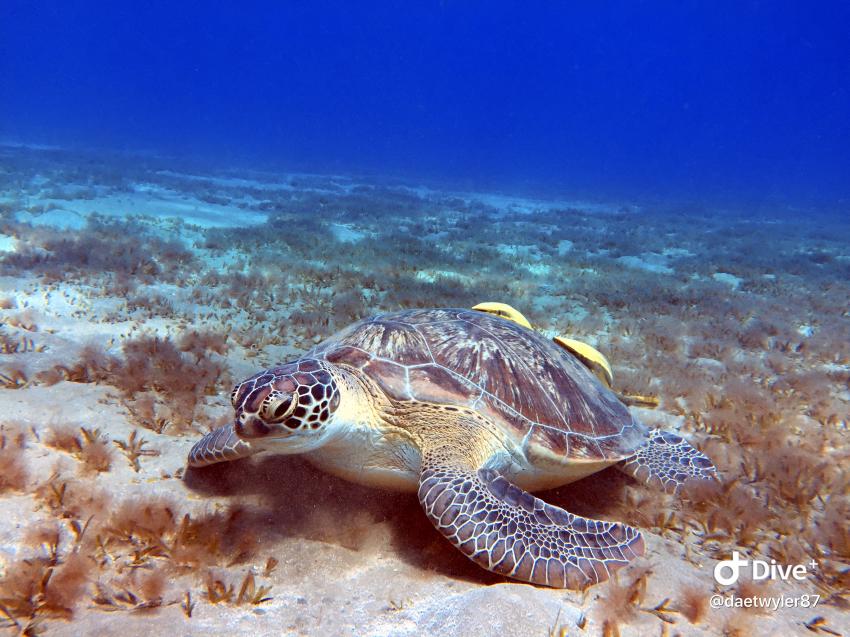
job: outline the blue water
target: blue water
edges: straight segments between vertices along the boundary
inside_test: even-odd
[[[104,2],[45,3],[5,0],[0,5],[0,139],[6,141],[139,150],[205,159],[220,165],[236,163],[325,172],[338,171],[435,180],[471,187],[511,191],[566,192],[605,199],[620,197],[775,205],[785,209],[816,206],[842,211],[850,200],[850,5],[842,2],[608,2],[587,9],[560,2],[521,3],[503,2]]]

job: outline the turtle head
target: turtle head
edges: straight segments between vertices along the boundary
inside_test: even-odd
[[[278,366],[257,374],[237,385],[230,396],[235,412],[234,430],[238,437],[260,447],[280,453],[303,453],[322,446],[332,434],[334,415],[340,403],[340,392],[332,372],[333,366],[325,362],[312,359],[303,359],[290,364]]]

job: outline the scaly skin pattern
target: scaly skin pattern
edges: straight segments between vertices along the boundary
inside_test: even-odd
[[[232,403],[236,411],[235,430],[240,437],[251,439],[264,437],[270,434],[285,433],[301,430],[318,429],[326,423],[339,404],[339,393],[335,385],[331,367],[326,362],[303,357],[296,362],[278,366],[255,375],[239,384],[232,392]]]
[[[237,436],[232,425],[228,425],[217,429],[209,433],[193,446],[189,454],[188,463],[190,467],[201,467],[220,462],[234,460],[251,455],[256,452],[251,445]]]
[[[550,505],[511,484],[493,470],[481,469],[474,473],[456,464],[444,464],[428,458],[428,468],[423,471],[418,495],[421,505],[434,525],[454,546],[482,567],[509,577],[539,585],[577,589],[608,580],[612,572],[644,553],[643,539],[637,530],[623,524],[591,520],[574,515],[558,507]]]
[[[418,496],[425,513],[437,530],[465,555],[484,568],[509,577],[539,585],[563,588],[583,588],[609,579],[612,573],[644,553],[644,545],[640,532],[623,524],[586,519],[550,505],[512,484],[487,464],[499,464],[499,443],[485,419],[474,412],[445,410],[437,405],[424,410],[421,426],[414,426],[413,432],[420,437],[423,454]]]
[[[619,465],[620,470],[651,487],[660,488],[668,493],[677,494],[688,481],[707,481],[718,480],[718,474],[711,460],[677,434],[662,430],[651,430],[647,442],[630,458]]]

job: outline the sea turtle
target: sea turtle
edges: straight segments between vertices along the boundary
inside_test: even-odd
[[[480,311],[461,309],[416,309],[378,315],[354,324],[316,346],[298,360],[263,371],[237,385],[231,396],[236,421],[208,434],[193,447],[187,460],[192,468],[243,457],[262,451],[305,455],[315,466],[345,479],[372,486],[415,491],[428,518],[461,552],[486,569],[523,581],[555,587],[580,588],[606,580],[615,571],[645,551],[640,532],[624,524],[583,518],[546,503],[527,492],[572,482],[612,465],[645,482],[675,493],[688,479],[713,480],[717,475],[710,460],[675,433],[647,428],[572,352],[513,320]]]

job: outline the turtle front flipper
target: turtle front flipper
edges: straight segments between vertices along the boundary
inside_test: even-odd
[[[434,526],[464,554],[482,567],[505,576],[539,585],[578,589],[607,580],[613,572],[644,553],[644,545],[640,533],[633,528],[622,524],[586,519],[546,503],[509,482],[495,470],[476,465],[469,451],[476,446],[468,435],[448,440],[442,435],[426,441],[418,492],[420,503]]]
[[[237,436],[232,425],[225,425],[207,434],[191,448],[188,458],[188,465],[195,468],[226,461],[234,460],[252,455],[258,452],[259,450]]]
[[[657,429],[650,432],[646,443],[631,457],[617,465],[622,471],[645,483],[650,486],[662,488],[666,492],[675,494],[689,481],[713,481],[720,480],[717,471],[710,459],[680,436],[672,432]]]

